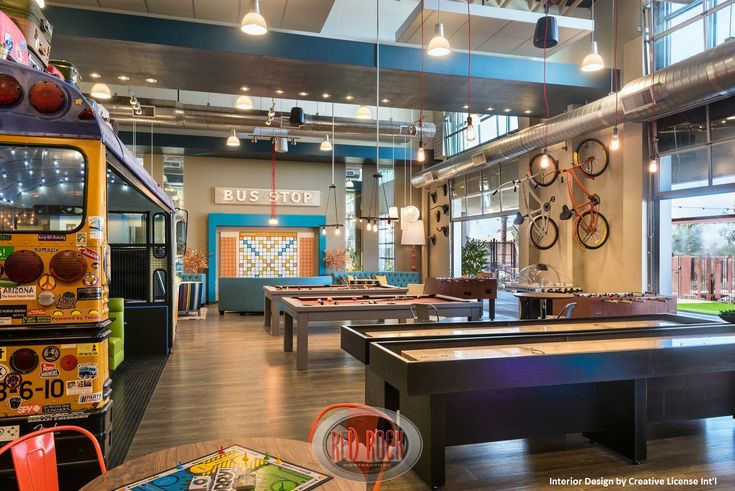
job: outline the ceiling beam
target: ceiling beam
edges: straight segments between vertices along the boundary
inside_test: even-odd
[[[573,3],[562,8],[561,15],[565,15],[569,14],[581,4],[583,0],[574,0],[574,2]]]

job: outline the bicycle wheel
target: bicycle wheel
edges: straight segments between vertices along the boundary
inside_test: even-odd
[[[576,155],[580,164],[580,170],[586,175],[590,177],[596,177],[602,175],[607,168],[609,161],[609,153],[607,148],[599,139],[590,138],[582,141],[578,146],[576,150]]]
[[[548,154],[541,153],[534,156],[529,163],[529,173],[532,182],[539,186],[546,187],[554,183],[559,173],[559,165],[558,161]],[[542,159],[545,155],[549,158],[546,167],[542,166]]]
[[[584,247],[588,249],[597,249],[603,246],[609,238],[609,225],[606,217],[599,212],[588,210],[577,220],[576,229],[577,238]]]
[[[547,250],[553,247],[556,243],[558,239],[558,226],[551,217],[545,217],[538,215],[531,222],[529,232],[531,241],[535,247],[541,250]]]

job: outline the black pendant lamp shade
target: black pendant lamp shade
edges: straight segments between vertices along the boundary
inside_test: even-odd
[[[542,49],[555,47],[558,43],[559,38],[558,25],[556,18],[552,16],[546,15],[538,20],[535,27],[533,42],[534,47]]]

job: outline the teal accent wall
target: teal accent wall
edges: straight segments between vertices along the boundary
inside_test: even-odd
[[[270,215],[264,214],[235,214],[213,213],[208,215],[208,234],[209,268],[208,297],[212,302],[216,297],[217,267],[217,227],[269,227],[268,222]],[[326,223],[326,217],[322,215],[288,215],[278,214],[279,224],[273,228],[281,229],[291,227],[300,228],[317,228]],[[327,275],[324,259],[324,251],[326,247],[326,237],[316,231],[319,238],[319,275]]]

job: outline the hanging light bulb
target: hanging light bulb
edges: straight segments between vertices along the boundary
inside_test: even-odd
[[[547,153],[547,149],[544,149],[543,155],[541,159],[540,164],[541,169],[547,169],[550,165],[550,159],[548,154]]]
[[[610,144],[610,149],[613,151],[617,151],[620,147],[620,142],[619,137],[618,130],[617,126],[613,128],[613,133]]]
[[[271,216],[268,222],[269,225],[273,226],[278,225],[278,219],[276,218],[277,217]]]
[[[451,53],[451,47],[448,41],[444,35],[444,27],[443,23],[439,22],[435,26],[435,35],[428,44],[427,50],[427,54],[434,57],[443,57]]]
[[[590,50],[583,60],[581,66],[581,70],[587,72],[599,71],[604,68],[604,64],[603,60],[601,56],[598,52],[598,46],[596,41],[592,41],[590,46]]]
[[[226,142],[226,145],[230,147],[239,147],[240,145],[240,140],[237,135],[235,129],[233,128],[231,132],[231,134],[228,138]]]
[[[90,93],[91,96],[96,99],[108,100],[112,98],[112,93],[110,89],[106,84],[102,83],[97,83],[92,86]]]
[[[359,119],[372,119],[372,115],[369,108],[365,105],[360,105],[362,106],[359,106],[356,112],[356,118]]]
[[[424,149],[423,142],[424,141],[420,140],[418,149],[417,154],[417,161],[420,162],[424,162],[425,160],[425,153]]]
[[[320,150],[323,151],[332,151],[333,149],[332,143],[331,143],[329,139],[329,135],[325,135],[324,140],[321,144],[320,146]]]
[[[650,160],[648,168],[648,172],[652,174],[654,174],[658,172],[658,163],[656,158],[655,157]]]
[[[473,122],[473,118],[472,115],[468,115],[467,120],[466,140],[469,142],[475,141],[476,138],[476,134]]]
[[[36,2],[41,9],[45,8],[45,0],[36,0]]]
[[[266,22],[264,18],[260,13],[259,0],[251,0],[251,7],[248,13],[244,17],[241,23],[241,29],[245,34],[257,36],[266,34],[268,30]]]
[[[246,110],[253,109],[254,105],[252,99],[246,95],[238,97],[235,103],[235,108],[242,110]]]
[[[341,230],[339,226],[335,228],[335,234],[336,236],[340,236],[341,234]]]
[[[326,228],[322,228],[322,230],[321,234],[324,236],[328,235],[327,234],[327,232]]]

